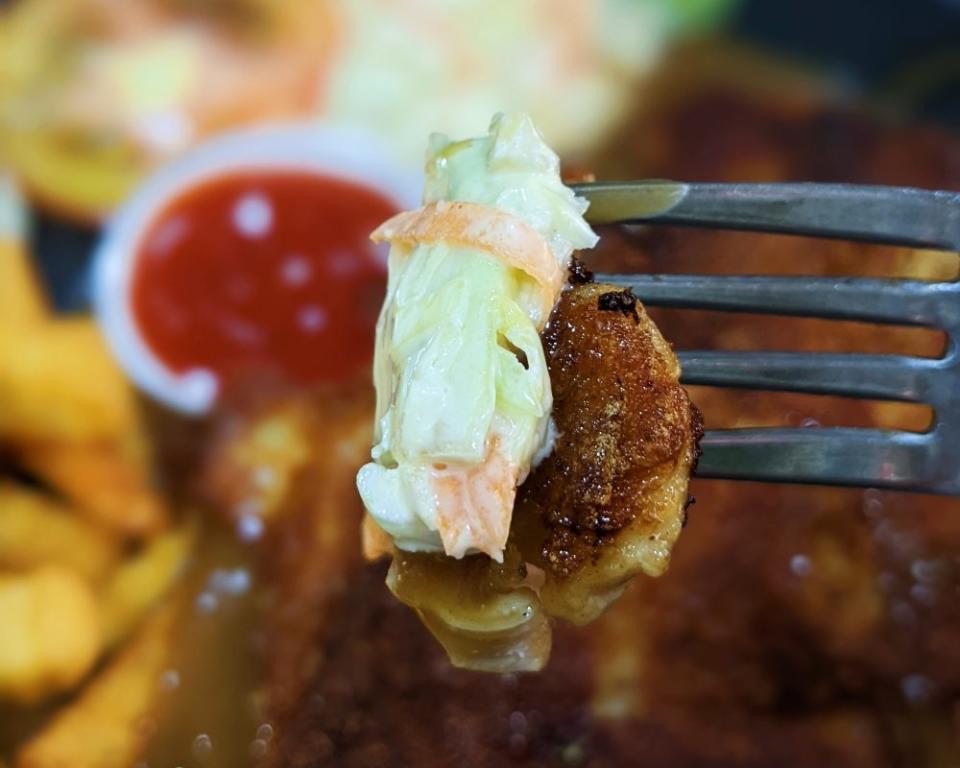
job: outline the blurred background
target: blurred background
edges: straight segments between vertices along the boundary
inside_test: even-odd
[[[496,109],[521,108],[530,111],[553,145],[568,159],[590,154],[643,98],[636,86],[654,69],[672,43],[725,29],[731,38],[819,72],[834,85],[889,111],[956,125],[960,118],[960,8],[955,0],[615,0],[554,5],[549,3],[340,2],[300,3],[283,0],[175,0],[129,3],[106,0],[2,0],[3,20],[0,35],[0,159],[16,173],[37,204],[34,248],[58,307],[81,308],[87,299],[82,277],[98,223],[148,171],[204,137],[226,129],[280,119],[320,116],[380,134],[407,164],[419,164],[424,136],[433,129],[464,136],[481,130]]]
[[[256,380],[203,420],[187,421],[135,392],[90,315],[90,260],[112,215],[149,176],[204,141],[235,129],[291,121],[373,135],[398,166],[418,174],[428,132],[480,135],[496,110],[527,110],[572,173],[726,181],[847,181],[960,190],[960,4],[957,0],[0,0],[0,768],[416,765],[427,754],[443,765],[622,766],[641,753],[655,766],[955,766],[960,764],[960,510],[956,500],[859,490],[693,481],[697,503],[662,579],[637,579],[619,603],[590,627],[557,626],[553,665],[543,675],[503,679],[454,671],[413,614],[385,593],[382,564],[361,561],[355,471],[369,453],[372,401],[368,373],[300,389]],[[641,228],[605,231],[591,262],[596,268],[653,272],[809,274],[956,279],[956,255],[743,233]],[[935,330],[663,309],[650,313],[675,348],[890,353],[940,357],[946,340]],[[843,425],[925,430],[932,412],[920,405],[690,387],[709,427]],[[344,224],[317,219],[321,236]],[[367,258],[365,230],[353,255]]]

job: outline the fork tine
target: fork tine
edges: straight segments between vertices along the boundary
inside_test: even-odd
[[[697,476],[761,481],[809,483],[935,491],[946,479],[930,477],[931,435],[857,428],[826,428],[804,429],[759,428],[707,431],[702,442],[703,453],[697,468]]]
[[[878,186],[806,183],[751,184],[684,183],[650,180],[645,181],[592,183],[573,185],[574,190],[590,202],[586,218],[594,224],[646,222],[786,233],[960,251],[960,193]]]
[[[692,384],[786,391],[935,404],[942,400],[943,391],[939,383],[950,384],[941,378],[951,361],[894,355],[703,351],[686,351],[677,353],[681,363],[683,383]]]
[[[641,301],[653,306],[747,312],[939,327],[952,327],[960,323],[960,283],[866,278],[677,275],[641,275],[606,273],[596,275],[596,281],[630,287]]]
[[[896,356],[794,353],[688,352],[680,354],[685,383],[784,390],[931,403],[937,410],[936,424],[927,434],[855,428],[718,430],[705,433],[699,476],[749,480],[859,486],[960,494],[960,476],[954,459],[955,447],[942,439],[957,427],[951,378],[957,367],[958,341],[951,339],[948,354],[941,360]],[[812,184],[680,184],[673,182],[647,181],[574,185],[574,190],[589,200],[588,221],[595,224],[658,223],[775,232],[960,251],[960,193],[901,188]],[[938,327],[952,335],[960,331],[960,282],[815,277],[614,275],[602,274],[597,280],[630,287],[641,300],[651,305]]]

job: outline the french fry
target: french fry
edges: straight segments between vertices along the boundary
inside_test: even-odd
[[[0,483],[0,569],[16,571],[30,570],[43,565],[60,565],[73,570],[89,581],[98,581],[113,566],[118,556],[119,543],[115,537],[72,514],[70,509],[42,493],[8,481]]]
[[[31,264],[25,247],[26,209],[13,181],[0,172],[0,325],[13,327],[38,323],[46,319],[48,312],[47,304]]]
[[[34,443],[63,441],[76,442],[121,439],[136,427],[136,411],[132,391],[112,358],[92,319],[79,317],[53,321],[23,328],[0,324],[0,429],[0,438]]]
[[[150,487],[148,467],[142,457],[116,441],[88,443],[45,443],[23,444],[16,449],[16,454],[24,468],[55,488],[89,520],[122,536],[137,537],[156,534],[167,526],[168,516],[165,501]]]
[[[154,710],[160,690],[158,680],[170,658],[175,626],[176,611],[173,605],[166,605],[150,616],[128,646],[120,652],[80,695],[57,713],[48,725],[21,747],[15,758],[15,768],[130,768],[145,748],[149,732],[143,726],[143,722]]]
[[[160,535],[146,545],[142,551],[117,568],[102,589],[100,596],[100,613],[105,647],[112,648],[122,641],[153,607],[158,603],[183,571],[196,539],[196,528],[191,524],[185,524],[179,528]]]
[[[59,566],[44,566],[29,573],[0,576],[0,696],[24,703],[34,703],[49,695],[66,690],[78,683],[94,664],[100,649],[99,618],[96,599],[90,587],[76,572]]]

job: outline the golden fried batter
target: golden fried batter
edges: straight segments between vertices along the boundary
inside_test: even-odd
[[[558,434],[553,452],[521,487],[514,519],[514,534],[527,560],[545,570],[546,579],[540,595],[549,614],[582,624],[593,619],[619,594],[627,581],[640,571],[657,576],[666,568],[671,548],[683,524],[689,476],[695,460],[701,430],[699,414],[679,383],[680,366],[670,347],[632,294],[611,285],[579,284],[564,293],[543,335],[554,396],[553,416]]]

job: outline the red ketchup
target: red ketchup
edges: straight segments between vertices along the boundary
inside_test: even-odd
[[[176,198],[154,219],[140,243],[132,281],[132,305],[136,323],[151,352],[177,374],[200,367],[215,372],[223,385],[241,372],[266,370],[300,384],[344,380],[366,369],[371,361],[376,318],[385,288],[386,271],[384,253],[369,241],[370,231],[397,211],[395,206],[375,190],[339,179],[308,173],[263,170],[231,173],[203,183]]]

